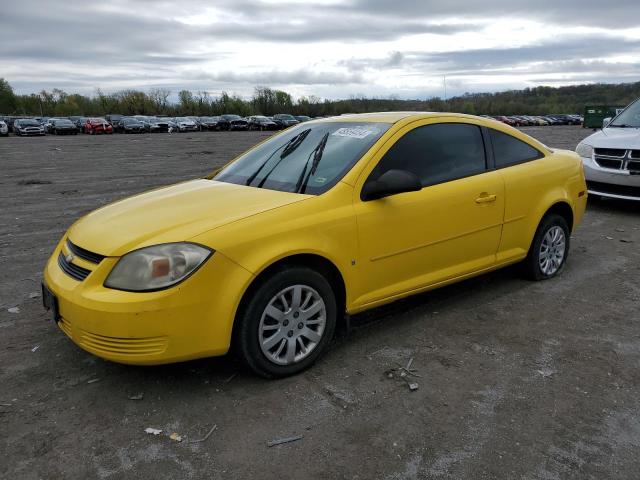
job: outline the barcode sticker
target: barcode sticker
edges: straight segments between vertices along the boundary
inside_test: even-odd
[[[363,128],[353,127],[347,128],[341,128],[335,131],[332,135],[335,136],[339,136],[359,139],[363,139],[370,135],[374,133],[374,130],[367,129]]]

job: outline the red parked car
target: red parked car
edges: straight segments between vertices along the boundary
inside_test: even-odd
[[[101,118],[87,118],[83,126],[84,132],[90,134],[113,134],[113,129],[112,125],[108,123],[105,119]]]
[[[517,122],[513,119],[509,117],[503,116],[496,116],[495,119],[508,125],[513,126],[519,126],[518,122]]]

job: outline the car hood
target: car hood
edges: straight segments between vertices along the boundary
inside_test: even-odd
[[[588,137],[584,142],[596,148],[638,149],[640,149],[640,129],[634,128],[606,128]]]
[[[68,234],[72,242],[87,250],[107,256],[120,256],[134,249],[161,243],[186,241],[195,236],[229,223],[289,204],[311,198],[306,195],[276,191],[202,179],[198,179],[158,189],[122,200],[103,207],[83,217],[70,228]]]

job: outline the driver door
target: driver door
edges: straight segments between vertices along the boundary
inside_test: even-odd
[[[499,172],[487,171],[486,152],[482,129],[471,122],[430,119],[412,124],[399,131],[380,151],[361,175],[355,189],[354,206],[357,218],[359,244],[358,267],[360,280],[355,297],[355,308],[369,306],[490,267],[495,264],[502,228],[505,202],[504,184]],[[367,179],[375,179],[389,169],[407,170],[417,175],[424,187],[420,191],[403,193],[372,201],[363,201],[359,194]]]

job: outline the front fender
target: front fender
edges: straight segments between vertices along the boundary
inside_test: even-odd
[[[319,256],[332,263],[342,275],[345,284],[348,306],[350,301],[350,287],[355,279],[351,272],[357,256],[357,226],[352,204],[352,186],[340,183],[325,194],[300,202],[281,207],[234,222],[197,236],[190,240],[210,246],[253,274],[258,275],[270,266],[277,262],[294,255],[307,254]]]

